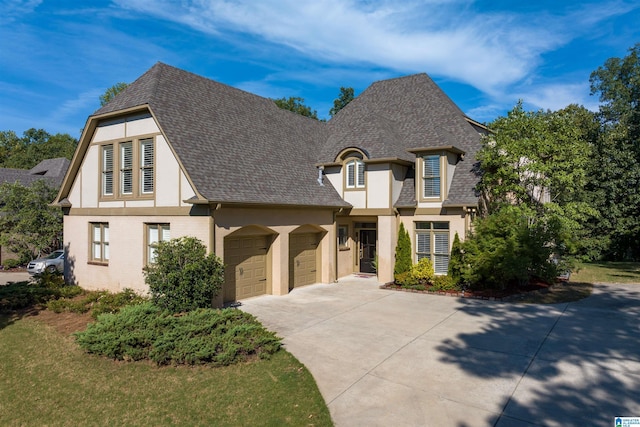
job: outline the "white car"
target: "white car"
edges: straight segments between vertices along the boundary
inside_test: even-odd
[[[57,250],[46,256],[30,261],[27,267],[27,272],[31,275],[39,274],[46,271],[51,273],[56,271],[63,272],[64,268],[64,250]]]

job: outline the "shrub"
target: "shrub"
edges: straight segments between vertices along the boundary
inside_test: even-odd
[[[410,274],[417,282],[424,285],[430,283],[433,279],[435,274],[433,266],[431,262],[428,258],[421,258],[418,263],[412,266]]]
[[[0,286],[0,311],[8,311],[22,309],[47,302],[58,297],[58,291],[48,288],[27,282],[19,282],[15,283],[9,283],[8,285]]]
[[[411,243],[409,235],[404,226],[401,222],[398,234],[398,241],[395,252],[394,277],[403,273],[410,272],[412,264],[411,255]]]
[[[397,275],[396,275],[395,279],[395,283],[403,287],[412,287],[410,288],[417,286],[419,283],[411,273],[412,272],[404,272]]]
[[[63,274],[57,271],[50,272],[45,270],[41,273],[35,275],[34,277],[36,285],[52,289],[60,289],[66,286],[65,283]]]
[[[556,266],[552,261],[551,255],[553,251],[550,234],[554,233],[553,227],[548,224],[532,221],[533,215],[525,206],[505,206],[487,217],[477,220],[474,233],[464,243],[465,261],[469,266],[463,273],[463,278],[475,287],[485,287],[503,289],[513,284],[525,285],[533,275],[551,281],[557,275]]]
[[[19,260],[15,259],[6,259],[2,264],[4,269],[10,269],[19,267],[21,264]]]
[[[280,349],[281,345],[280,339],[266,329],[251,315],[235,309],[198,309],[177,316],[149,302],[138,305],[123,307],[119,313],[100,315],[96,323],[89,325],[86,330],[75,334],[76,339],[80,346],[88,352],[105,356],[119,360],[138,360],[149,359],[159,365],[172,364],[187,364],[192,365],[209,363],[219,367],[246,360],[254,356],[266,358]]]
[[[430,289],[436,291],[451,291],[460,290],[460,284],[456,283],[455,279],[450,276],[446,275],[434,276],[432,285]]]
[[[193,237],[184,237],[164,242],[159,242],[157,247],[155,263],[144,268],[145,281],[149,287],[153,302],[162,308],[167,309],[176,313],[212,306],[213,299],[220,291],[224,278],[224,267],[222,261],[213,254],[206,255],[206,248],[201,241]]]
[[[456,231],[454,238],[452,246],[450,258],[448,266],[448,275],[455,284],[458,284],[462,282],[462,276],[464,268],[464,256],[462,245],[458,234]]]
[[[148,300],[131,289],[125,288],[122,292],[116,293],[111,293],[107,291],[84,291],[80,288],[76,286],[68,286],[60,290],[77,289],[74,293],[69,293],[68,298],[84,293],[82,298],[73,300],[64,298],[47,302],[47,308],[57,313],[65,312],[80,313],[84,313],[91,312],[91,316],[95,319],[101,314],[106,313],[117,313],[123,306],[140,304]]]

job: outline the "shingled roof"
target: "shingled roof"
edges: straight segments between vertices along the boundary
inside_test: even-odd
[[[344,148],[355,147],[362,149],[371,158],[394,158],[415,162],[415,155],[406,150],[421,147],[435,148],[455,146],[465,152],[464,160],[458,163],[445,205],[472,205],[478,203],[474,188],[478,178],[474,171],[475,156],[480,144],[480,135],[471,125],[464,114],[440,88],[425,73],[381,81],[373,84],[337,114],[328,124],[329,135],[321,153],[321,162],[333,162]],[[404,184],[403,190],[396,206],[416,206],[413,176],[408,176]]]
[[[336,207],[349,207],[326,179],[322,186],[317,181],[318,173],[315,165],[324,140],[326,124],[279,108],[273,101],[158,62],[111,102],[94,113],[99,115],[144,105],[148,106],[202,197],[211,202]]]
[[[425,73],[376,82],[350,103],[327,123],[321,122],[278,108],[273,101],[158,62],[108,104],[95,112],[96,116],[147,105],[179,158],[201,197],[212,202],[341,207],[349,207],[326,179],[321,186],[317,181],[316,163],[332,163],[341,151],[349,147],[359,147],[371,158],[394,158],[414,162],[416,155],[406,150],[418,147],[457,147],[466,152],[464,159],[457,166],[445,205],[470,205],[478,202],[474,190],[477,178],[473,170],[480,137],[461,111]],[[399,204],[415,207],[413,178],[407,177]]]
[[[28,186],[38,180],[43,180],[49,185],[55,188],[60,187],[65,174],[69,166],[70,161],[65,158],[56,158],[52,159],[46,159],[42,161],[37,165],[31,169],[0,168],[0,183],[13,183],[17,182],[23,185]]]

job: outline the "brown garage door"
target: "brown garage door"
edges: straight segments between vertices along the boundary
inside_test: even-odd
[[[225,269],[224,302],[229,302],[267,293],[267,279],[266,275],[267,257],[267,236],[245,236],[247,237],[229,238],[225,239],[225,257],[224,255]]]
[[[306,233],[304,234],[290,234],[289,249],[290,256],[289,265],[289,289],[300,286],[317,283],[317,272],[316,263],[317,257],[318,237],[318,233]]]

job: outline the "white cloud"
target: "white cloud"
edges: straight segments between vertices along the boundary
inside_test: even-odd
[[[529,91],[519,95],[519,98],[525,100],[527,104],[530,104],[540,109],[559,110],[571,104],[579,104],[590,110],[595,111],[598,109],[598,99],[590,95],[589,83],[554,83],[530,88]]]
[[[10,23],[24,15],[32,13],[42,2],[42,0],[5,0],[0,3],[0,24],[5,24]]]

